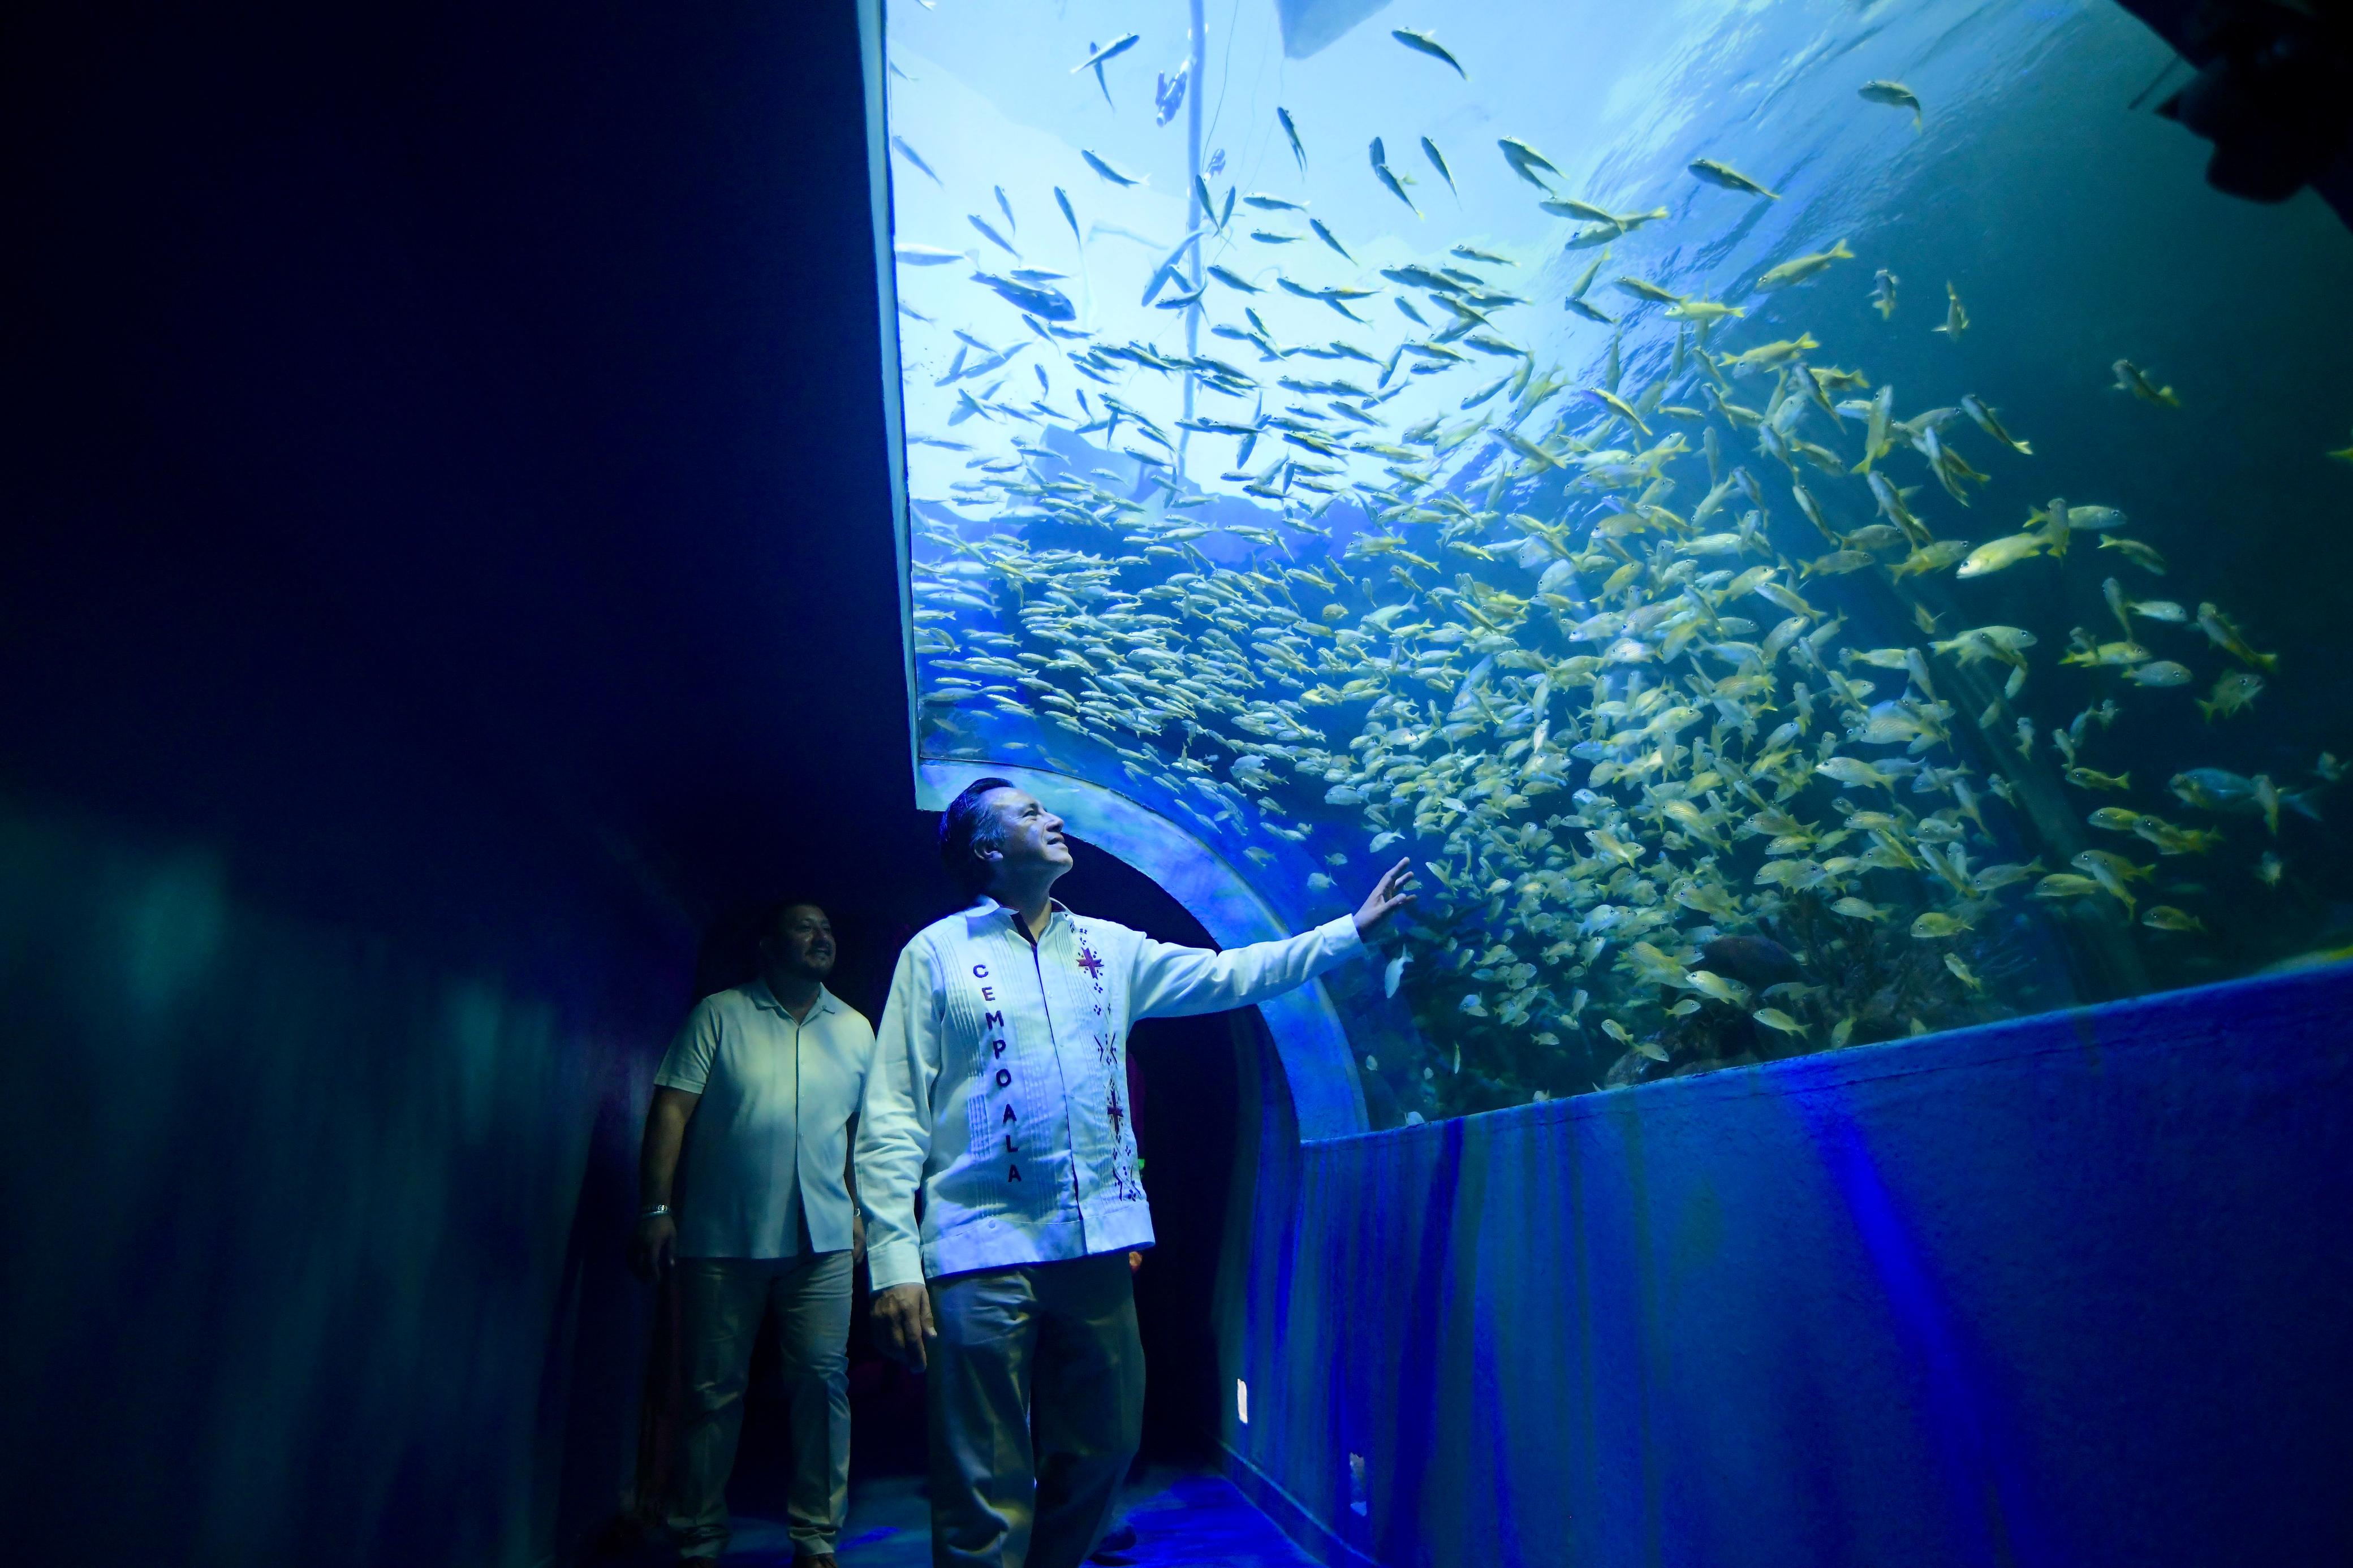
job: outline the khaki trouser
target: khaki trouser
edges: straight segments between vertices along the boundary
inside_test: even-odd
[[[937,1339],[931,1349],[928,1394],[934,1563],[936,1568],[1079,1568],[1110,1524],[1121,1483],[1139,1447],[1145,1373],[1125,1250],[1075,1260],[955,1275],[930,1283]]]
[[[735,1457],[751,1355],[765,1317],[773,1310],[778,1321],[780,1357],[788,1400],[793,1472],[787,1496],[788,1530],[797,1559],[832,1553],[846,1514],[850,1435],[846,1348],[851,1302],[853,1254],[840,1250],[779,1259],[683,1258],[679,1261],[686,1377],[686,1405],[668,1509],[668,1524],[683,1557],[715,1558],[725,1551],[730,1534],[724,1491]]]

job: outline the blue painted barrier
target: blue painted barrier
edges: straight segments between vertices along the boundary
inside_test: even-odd
[[[1298,1142],[1277,1071],[1261,1070],[1258,1166],[1237,1197],[1251,1239],[1220,1328],[1229,1376],[1248,1381],[1250,1424],[1229,1399],[1225,1436],[1237,1481],[1324,1560],[1387,1564],[2193,1564],[2353,1562],[2353,966],[2337,965],[1362,1136]]]

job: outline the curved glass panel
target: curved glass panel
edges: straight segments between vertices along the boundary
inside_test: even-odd
[[[888,12],[888,99],[921,758],[1035,767],[1112,790],[1208,845],[1292,929],[1348,909],[1380,866],[1410,854],[1425,893],[1394,964],[1357,967],[1332,984],[1372,1125],[1438,1117],[2248,973],[2353,941],[2335,756],[2348,754],[2346,363],[2353,242],[2313,195],[2260,206],[2206,187],[2207,145],[2154,110],[2189,76],[2165,43],[2108,3],[1383,5],[1373,0],[1090,5],[899,0]]]

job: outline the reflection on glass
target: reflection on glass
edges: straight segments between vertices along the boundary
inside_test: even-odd
[[[1187,828],[1297,924],[1337,913],[1383,863],[1412,855],[1426,889],[1411,934],[1342,989],[1376,1124],[1437,1117],[2242,973],[2345,945],[2352,880],[2332,811],[2348,734],[2343,375],[2353,244],[2316,198],[2258,207],[2203,187],[2204,147],[2147,108],[2170,50],[2105,3],[1425,7],[1369,2],[1046,6],[946,0],[891,7],[889,105],[923,754],[1052,768],[1115,788]]]

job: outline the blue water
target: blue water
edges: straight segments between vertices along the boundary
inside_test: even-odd
[[[1772,1052],[1957,1024],[2241,972],[2346,941],[2352,874],[2320,753],[2353,754],[2342,687],[2351,466],[2328,458],[2353,422],[2343,382],[2353,242],[2316,198],[2262,208],[2205,189],[2203,145],[2134,102],[2171,60],[2166,46],[2108,4],[1378,6],[1303,58],[1286,54],[1281,7],[1205,5],[1197,70],[1183,4],[1047,6],[944,0],[890,8],[892,163],[923,754],[1052,767],[1128,794],[1197,835],[1294,924],[1351,907],[1373,872],[1372,835],[1399,829],[1379,858],[1438,861],[1400,998],[1364,973],[1337,983],[1377,1120],[1452,1113]],[[1727,921],[1686,909],[1644,936],[1691,968],[1708,936],[1763,930],[1801,950],[1810,994],[1783,998],[1802,1037],[1757,1026],[1696,1042],[1659,1011],[1669,994],[1625,969],[1626,932],[1588,959],[1529,926],[1526,879],[1614,812],[1648,810],[1642,785],[1580,807],[1593,702],[1658,683],[1647,664],[1548,685],[1557,784],[1475,827],[1345,798],[1368,730],[1385,757],[1403,710],[1349,696],[1322,633],[1273,641],[1258,609],[1215,618],[1219,592],[1381,641],[1377,606],[1438,628],[1409,648],[1459,657],[1386,679],[1429,731],[1483,700],[1498,722],[1445,744],[1466,754],[1526,742],[1535,672],[1599,651],[1561,634],[1604,606],[1597,524],[1645,497],[1522,459],[1482,420],[1532,439],[1638,451],[1683,431],[1656,501],[1687,520],[1712,482],[1702,432],[1760,482],[1766,549],[1699,567],[1769,562],[1840,629],[1827,666],[1901,696],[1904,674],[1837,662],[1837,652],[1918,646],[1952,714],[1929,764],[2015,776],[2017,799],[1961,827],[1972,866],[2030,862],[2062,874],[2086,847],[2138,857],[2133,910],[2107,894],[2033,900],[2031,881],[1972,901],[1951,951],[1985,989],[1943,976],[1940,942],[1809,946],[1777,910]],[[1614,283],[1621,276],[1746,310],[1701,345],[1722,356],[1810,333],[1806,363],[1893,389],[1898,418],[1978,395],[2033,452],[2021,457],[1957,417],[1941,433],[1987,479],[1951,499],[1908,447],[1883,460],[1936,534],[1973,543],[2020,531],[2050,499],[2116,508],[2166,565],[2158,576],[2078,531],[2063,562],[2039,557],[1971,581],[1868,570],[1799,581],[1793,565],[1831,549],[1794,504],[1793,471],[1841,535],[1879,521],[1861,479],[1779,463],[1715,409],[1676,321]],[[2195,627],[2136,620],[2133,637],[2194,672],[2191,685],[2153,689],[2059,663],[2073,627],[2121,638],[2101,588],[2113,575],[2131,599],[2218,604],[2277,665],[2249,710],[2210,724],[2192,703],[2238,664]],[[1991,691],[1928,644],[1985,624],[2036,637],[2027,689],[1977,729]],[[1555,527],[1581,563],[1508,632],[1533,661],[1478,670],[1481,595],[1528,599],[1553,562],[1511,516]],[[2314,793],[2281,824],[2193,810],[2165,782],[2200,766]],[[1763,845],[1727,831],[1722,853],[1650,823],[1655,897],[1710,854],[1744,901]],[[1476,347],[1398,268],[1453,267],[1519,302],[1483,306]],[[1261,685],[1231,709],[1151,703],[1206,652],[1247,663]],[[1615,236],[1586,300],[1618,322],[1585,320],[1562,303],[1603,248],[1546,197],[1667,216]],[[2168,857],[2084,820],[2106,805],[2224,835],[2210,854]],[[1897,927],[1954,900],[1932,875],[1883,868],[1850,879]],[[2132,782],[2112,793],[2064,784],[2049,733],[2105,700],[2117,716],[2083,726],[2084,764]],[[1842,240],[1855,253],[1801,287],[1760,293],[1766,269]],[[1823,783],[1793,804],[1825,828],[1871,804]],[[1862,423],[1818,412],[1799,431],[1853,461]],[[1593,387],[1707,415],[1613,420]],[[1767,199],[1694,179],[1692,160],[1718,159],[1777,193]],[[2179,409],[2116,390],[2118,358],[2178,390]],[[1273,197],[1198,237],[1198,167],[1217,216],[1229,194]],[[1857,95],[1882,78],[1916,92],[1923,119]],[[1624,1049],[1602,1020],[1667,1044],[1671,1064]],[[1732,403],[1766,407],[1768,373],[1728,380]],[[1497,146],[1508,136],[1551,163],[1525,180]],[[1466,75],[1393,37],[1400,27],[1434,37]],[[2205,929],[2157,931],[2136,917],[2159,902]],[[1781,614],[1755,601],[1718,608],[1754,621],[1752,646]],[[1383,184],[1369,153],[1376,137],[1418,213]],[[2039,731],[2028,762],[2003,761],[2021,717]],[[1093,73],[1071,68],[1130,32],[1138,41]],[[1880,269],[1898,279],[1892,318],[1869,302]],[[1757,731],[1790,716],[1787,669]],[[1311,444],[1286,443],[1267,416],[1299,417]],[[1948,285],[1969,325],[1944,335]],[[1951,803],[1892,791],[1908,815]],[[1696,532],[1734,527],[1738,497]],[[1527,383],[1564,385],[1520,410]],[[1436,450],[1404,440],[1435,418]],[[1752,810],[1719,784],[1730,821]]]

